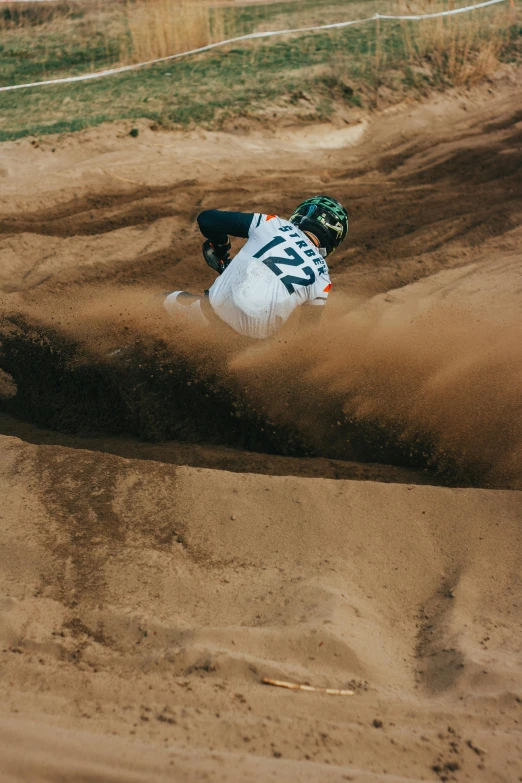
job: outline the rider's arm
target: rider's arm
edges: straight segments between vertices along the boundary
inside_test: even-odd
[[[247,239],[249,235],[249,231],[254,217],[253,213],[232,212],[216,210],[207,210],[199,214],[198,219],[198,224],[202,234],[214,245],[222,246],[227,244],[229,235],[242,238]]]

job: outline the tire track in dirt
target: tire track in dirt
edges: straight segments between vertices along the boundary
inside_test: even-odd
[[[40,280],[27,284],[39,262],[34,260],[11,291],[17,291],[28,304],[27,313],[3,339],[2,369],[18,383],[18,395],[2,403],[5,410],[40,425],[68,432],[120,434],[163,440],[167,438],[252,449],[297,457],[309,456],[391,462],[399,467],[428,467],[422,455],[431,452],[430,439],[401,444],[375,421],[360,429],[340,429],[333,441],[343,445],[315,446],[293,426],[273,425],[228,387],[216,368],[196,388],[193,367],[162,357],[162,345],[137,345],[136,368],[115,368],[95,362],[89,368],[73,339],[62,337],[58,327],[47,328],[31,317],[31,303],[49,297],[59,311],[61,298],[70,289],[81,293],[87,285],[143,283],[162,291],[191,279],[196,287],[207,287],[206,271],[199,259],[200,238],[193,222],[199,209],[217,205],[233,209],[258,208],[261,190],[264,202],[275,203],[285,215],[303,195],[303,187],[332,191],[349,205],[351,216],[350,243],[331,260],[332,278],[337,288],[352,293],[387,290],[473,260],[476,247],[492,237],[501,236],[520,223],[522,212],[522,153],[519,110],[506,110],[506,116],[492,125],[475,119],[457,133],[446,127],[434,140],[413,135],[405,141],[403,132],[381,146],[380,154],[373,154],[372,139],[338,166],[342,173],[323,168],[328,159],[311,165],[309,181],[305,186],[301,168],[280,175],[270,168],[253,176],[239,171],[235,179],[227,169],[210,184],[199,179],[183,179],[171,185],[128,189],[123,193],[96,193],[73,199],[67,204],[0,219],[0,234],[12,241],[27,235],[55,238],[57,245],[76,238],[109,236],[118,252],[117,262],[106,265],[95,257],[86,264],[54,269],[47,275],[43,262]],[[137,253],[135,236],[124,237],[122,230],[161,225],[163,247],[152,250],[146,241]],[[334,422],[341,414],[337,400],[327,415]],[[166,415],[168,398],[177,400],[175,414]],[[166,217],[173,219],[180,230],[168,233]],[[53,256],[48,244],[45,259]],[[197,421],[190,414],[198,409]]]
[[[67,204],[7,218],[0,218],[0,234],[10,235],[26,232],[57,237],[90,236],[114,231],[128,226],[147,225],[165,217],[170,217],[186,213],[174,202],[188,199],[186,194],[192,189],[193,181],[179,182],[176,186],[139,188],[129,193],[101,194],[75,199]],[[179,188],[184,190],[183,197],[179,197]]]
[[[348,204],[351,216],[350,244],[332,259],[331,269],[334,282],[339,274],[350,273],[354,267],[363,267],[365,273],[395,265],[396,283],[405,284],[435,271],[433,258],[421,258],[450,247],[455,242],[469,249],[489,237],[500,235],[517,224],[522,206],[522,144],[520,131],[512,132],[518,116],[516,112],[508,128],[489,132],[487,144],[471,139],[469,149],[434,150],[418,143],[399,153],[387,153],[371,166],[346,169],[322,187],[331,189]],[[164,280],[170,258],[194,256],[191,268],[200,266],[199,253],[192,230],[199,203],[204,202],[244,209],[246,204],[257,204],[263,179],[248,183],[240,178],[234,190],[225,181],[213,186],[211,199],[197,180],[184,181],[168,187],[134,189],[126,193],[100,194],[74,200],[67,205],[0,219],[0,235],[9,236],[26,233],[64,238],[108,234],[129,226],[147,227],[161,219],[171,217],[182,218],[190,230],[174,238],[167,255],[160,253],[133,258],[129,247],[129,259],[112,272],[103,274],[103,279],[136,280],[143,273],[147,280]],[[277,181],[270,180],[270,192],[277,193],[278,211],[287,214],[302,196],[302,185],[287,178]],[[100,271],[96,267],[83,275],[81,269],[76,271],[76,282],[95,280]],[[376,178],[375,185],[357,183],[362,176]],[[57,278],[54,274],[47,284],[50,291]]]

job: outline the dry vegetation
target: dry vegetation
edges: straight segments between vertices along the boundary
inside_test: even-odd
[[[125,4],[126,21],[129,32],[129,55],[133,61],[149,60],[205,46],[210,43],[224,39],[226,32],[225,9],[212,7],[211,3],[203,0],[135,0]]]
[[[368,109],[380,104],[384,94],[390,102],[401,100],[405,92],[421,93],[455,84],[472,84],[493,72],[501,61],[517,61],[520,57],[520,27],[513,8],[507,3],[475,12],[417,22],[384,20],[333,31],[238,43],[224,49],[96,82],[0,94],[0,139],[47,130],[72,130],[108,120],[145,117],[162,124],[195,122],[218,125],[231,116],[262,116],[265,110],[294,114],[294,119],[326,119],[343,103]],[[13,84],[91,72],[120,63],[127,64],[162,58],[250,32],[308,26],[368,17],[376,12],[397,14],[434,12],[449,7],[447,0],[301,0],[242,6],[202,0],[65,0],[54,3],[6,5],[0,12],[0,83]],[[300,95],[308,95],[303,107]]]
[[[257,30],[297,27],[365,17],[376,11],[391,14],[432,13],[455,6],[455,2],[424,0],[412,3],[408,0],[321,0],[313,3],[308,0],[293,0],[262,6],[247,6],[246,12],[216,0],[64,0],[53,4],[7,6],[0,14],[0,30],[6,35],[23,34],[28,43],[39,41],[42,33],[72,35],[76,44],[85,46],[102,30],[106,38],[111,39],[111,51],[117,50],[120,62],[134,62],[163,57],[204,46],[210,43]],[[433,56],[438,66],[455,75],[460,71],[459,62],[480,54],[481,72],[492,66],[505,38],[507,28],[514,20],[514,5],[508,0],[505,5],[479,12],[416,22],[400,22],[400,41],[394,40],[391,53],[399,46],[412,59],[428,55]],[[392,22],[382,21],[379,27],[375,53],[376,65],[384,69],[389,59]]]
[[[421,23],[401,21],[400,28],[403,48],[412,63],[422,58],[436,70],[460,84],[472,83],[479,80],[496,69],[499,63],[499,56],[505,40],[506,32],[513,20],[513,9],[507,3],[494,9],[486,15],[477,12],[425,20]],[[416,13],[432,13],[442,9],[442,3],[435,4],[430,0],[424,0],[416,6]],[[394,4],[396,14],[411,14],[411,4],[404,0],[400,0]]]

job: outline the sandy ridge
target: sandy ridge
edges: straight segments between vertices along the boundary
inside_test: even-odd
[[[21,721],[43,712],[48,723],[76,731],[106,732],[110,725],[132,741],[122,752],[132,760],[135,740],[154,745],[166,741],[175,755],[210,743],[219,752],[238,754],[226,759],[228,780],[270,773],[274,762],[256,772],[262,758],[278,753],[294,763],[295,780],[312,780],[304,757],[303,732],[318,737],[326,722],[332,741],[308,754],[317,763],[364,770],[391,780],[419,778],[447,745],[437,737],[447,722],[458,724],[458,761],[480,781],[509,768],[521,748],[515,734],[491,733],[500,705],[511,721],[518,714],[522,672],[516,661],[522,639],[513,624],[520,587],[520,493],[260,476],[169,466],[62,448],[29,446],[14,438],[2,438],[1,469],[3,508],[1,589],[4,595],[1,625],[4,710],[17,710]],[[308,701],[260,685],[263,674],[339,687],[351,683],[359,693],[349,703],[312,695]],[[82,734],[52,736],[65,755],[59,766],[83,775],[96,757],[75,752]],[[467,730],[489,750],[486,771],[476,770],[477,757],[465,744]],[[12,769],[27,774],[42,763],[36,747],[21,764],[17,753],[7,756]],[[397,741],[410,712],[418,723],[404,747],[389,755],[390,740]],[[347,719],[356,735],[374,732],[360,748],[342,741]],[[113,766],[122,741],[106,739],[100,760]],[[10,742],[26,730],[23,724],[4,725],[3,742]],[[207,762],[199,754],[184,764],[202,774]],[[34,735],[49,749],[50,735],[43,728]],[[384,733],[370,727],[374,716],[385,719]],[[54,780],[56,761],[49,760],[45,779]],[[115,779],[134,780],[119,764]],[[245,731],[251,760],[244,761]],[[161,781],[167,772],[160,767],[155,773]],[[283,708],[285,728],[277,726]],[[428,742],[417,739],[427,731]]]

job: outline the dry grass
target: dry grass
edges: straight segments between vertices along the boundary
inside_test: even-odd
[[[512,19],[512,11],[507,3],[505,6],[415,22],[402,21],[400,26],[404,50],[411,63],[426,62],[436,72],[456,84],[468,84],[478,81],[494,71],[498,66],[498,56],[506,39],[506,32]],[[452,1],[439,3],[427,0],[416,3],[413,12],[411,3],[406,0],[397,0],[393,5],[395,14],[433,13],[454,8],[456,4]]]
[[[296,2],[258,7],[276,12],[254,14],[246,27],[239,20],[241,4],[236,9],[223,7],[222,0],[59,0],[55,3],[37,3],[9,6],[0,13],[0,36],[6,41],[13,35],[23,36],[29,48],[48,49],[47,41],[60,34],[64,40],[64,56],[72,47],[88,50],[93,40],[97,40],[98,51],[102,52],[106,41],[107,59],[134,62],[146,61],[201,47],[245,32],[298,26],[365,17],[376,10],[393,14],[431,13],[455,7],[455,0],[377,0],[345,3],[340,0],[323,0],[319,3],[300,2],[298,12]],[[397,51],[413,66],[423,62],[446,79],[456,83],[474,82],[493,71],[498,63],[497,56],[503,45],[513,12],[507,4],[489,9],[430,20],[396,23],[388,21],[372,22],[360,28],[364,40],[372,27],[376,27],[373,71],[384,73]],[[361,59],[371,55],[361,49]]]
[[[185,51],[198,48],[223,39],[226,35],[224,10],[211,6],[216,5],[206,0],[129,0],[126,4],[126,15],[130,46],[130,56],[133,61],[147,60],[164,57]]]
[[[507,3],[503,8],[499,6],[481,11],[416,22],[401,22],[399,42],[390,43],[390,36],[396,36],[393,23],[383,21],[379,23],[375,43],[374,70],[384,72],[397,44],[412,65],[423,63],[434,73],[456,84],[468,84],[478,81],[494,71],[498,65],[498,55],[503,45],[513,13]],[[225,14],[224,9],[216,6],[216,0],[124,0],[127,27],[129,35],[128,58],[134,62],[162,57],[197,48],[239,34],[230,7]],[[456,7],[454,0],[391,0],[387,7],[391,14],[431,13]],[[368,14],[368,4],[351,3],[344,6],[343,19],[357,18]],[[287,15],[295,14],[294,3],[290,3]],[[386,10],[382,3],[374,3],[375,10]],[[256,24],[256,29],[267,29],[263,22]],[[295,20],[296,24],[304,24],[310,21],[303,19]],[[273,18],[268,26],[273,28],[278,26]],[[276,19],[284,28],[285,20]],[[286,16],[282,9],[279,15]]]

